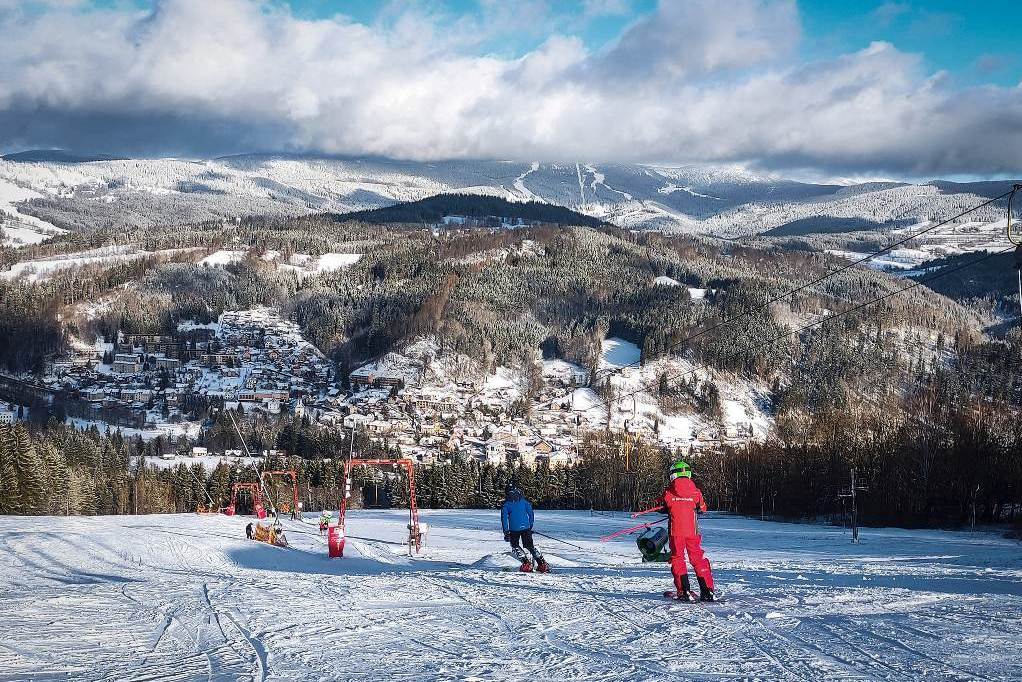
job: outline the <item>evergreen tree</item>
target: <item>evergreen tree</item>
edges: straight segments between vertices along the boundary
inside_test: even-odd
[[[17,473],[15,465],[16,459],[16,444],[12,428],[0,426],[0,514],[18,514],[21,510],[21,501]]]
[[[42,464],[27,430],[24,426],[20,424],[14,427],[15,455],[15,467],[18,483],[19,499],[22,513],[32,514],[45,512],[45,475]]]

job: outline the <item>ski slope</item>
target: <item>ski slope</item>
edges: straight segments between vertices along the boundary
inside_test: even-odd
[[[330,560],[315,526],[288,521],[289,550],[244,540],[246,518],[190,515],[80,518],[5,517],[0,551],[0,678],[107,680],[650,680],[726,678],[784,680],[1022,679],[1022,554],[1019,543],[992,534],[866,529],[860,545],[851,545],[844,529],[807,525],[776,524],[711,514],[703,521],[704,543],[727,601],[710,606],[666,602],[659,594],[670,585],[666,565],[641,565],[630,538],[600,544],[598,536],[633,523],[627,517],[538,511],[536,529],[579,546],[582,550],[537,537],[555,572],[545,575],[502,571],[515,563],[505,552],[496,511],[425,511],[430,529],[421,558],[404,556],[407,511],[353,511],[346,559]]]

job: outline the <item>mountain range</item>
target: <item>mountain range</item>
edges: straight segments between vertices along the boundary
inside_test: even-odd
[[[1010,189],[1011,182],[909,182],[823,183],[803,182],[768,173],[757,173],[740,166],[603,164],[456,160],[432,162],[283,155],[243,155],[204,160],[167,159],[115,159],[46,150],[9,155],[0,159],[0,212],[5,213],[5,235],[11,243],[13,230],[52,227],[63,229],[114,228],[235,218],[247,215],[297,215],[316,212],[346,213],[373,209],[444,193],[486,194],[514,201],[538,201],[559,205],[628,229],[699,233],[729,238],[754,236],[799,237],[844,235],[858,240],[947,218]],[[929,255],[942,256],[987,245],[1003,230],[1004,201],[977,210],[938,235],[944,248]],[[854,252],[854,245],[837,245]]]

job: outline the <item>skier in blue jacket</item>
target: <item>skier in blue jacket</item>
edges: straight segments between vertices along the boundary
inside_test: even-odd
[[[532,564],[521,548],[520,543],[530,552],[535,562],[537,571],[544,573],[548,571],[548,566],[540,552],[534,547],[533,538],[534,512],[531,504],[524,497],[519,489],[512,483],[506,487],[505,498],[501,511],[501,520],[505,540],[511,543],[512,553],[521,563],[521,571],[526,572],[532,572]]]

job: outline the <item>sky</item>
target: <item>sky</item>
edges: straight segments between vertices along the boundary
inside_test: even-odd
[[[825,175],[878,175],[887,177],[998,176],[1022,173],[1022,2],[767,0],[209,0],[0,0],[0,153],[42,147],[131,156],[177,156],[201,158],[247,152],[382,156],[414,160],[467,159],[664,163],[739,163],[753,168]]]

